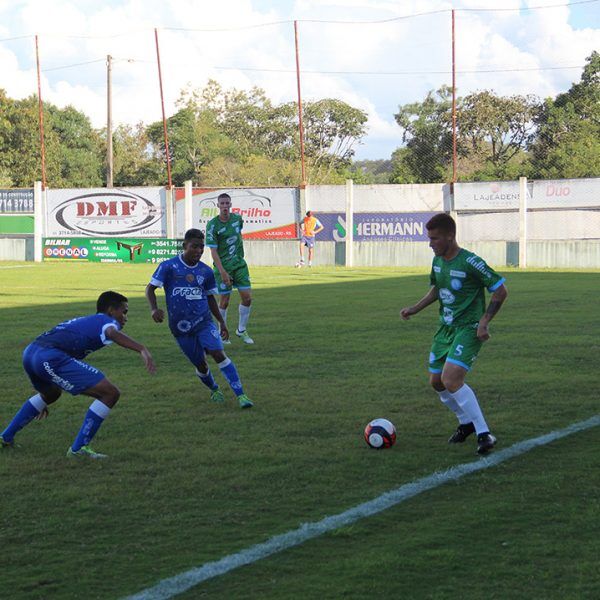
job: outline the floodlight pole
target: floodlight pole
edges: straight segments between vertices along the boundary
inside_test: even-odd
[[[107,55],[107,161],[106,184],[107,188],[113,188],[113,147],[112,124],[112,56]]]
[[[455,11],[453,8],[451,13],[452,19],[452,172],[453,170],[452,179],[452,183],[456,183],[457,179],[457,147],[456,98],[456,69],[455,46]]]
[[[40,142],[41,153],[42,187],[42,191],[46,189],[47,185],[46,175],[45,154],[44,118],[43,117],[43,107],[41,91],[40,61],[39,56],[38,35],[35,35],[36,60],[37,70],[38,100],[39,120]]]
[[[294,23],[295,45],[296,70],[297,80],[298,113],[299,117],[300,152],[301,160],[301,186],[302,188],[306,187],[306,175],[304,149],[304,134],[302,110],[301,89],[300,75],[299,54],[298,31],[297,22],[295,19]]]
[[[167,126],[164,103],[164,99],[161,67],[159,46],[157,28],[154,29],[155,34],[155,38],[157,58],[161,104],[162,109],[163,129],[165,144],[165,149],[167,164],[168,186],[169,191],[172,187],[171,164],[170,157]]]

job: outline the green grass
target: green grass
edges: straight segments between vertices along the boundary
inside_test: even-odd
[[[247,347],[235,338],[226,351],[236,364],[256,408],[241,412],[217,369],[213,369],[226,394],[227,403],[214,406],[165,326],[151,321],[143,293],[153,265],[125,265],[0,263],[0,317],[2,321],[0,427],[4,426],[31,393],[19,356],[31,338],[63,319],[92,312],[98,293],[112,288],[130,297],[130,319],[125,332],[149,345],[160,371],[150,378],[137,354],[114,346],[92,355],[88,361],[102,370],[122,391],[121,399],[92,444],[111,458],[100,463],[72,463],[64,457],[91,399],[64,394],[44,422],[34,422],[19,434],[20,449],[0,454],[0,597],[36,599],[119,598],[169,577],[374,498],[381,493],[450,466],[476,460],[473,441],[452,448],[445,443],[456,423],[427,386],[426,360],[436,317],[433,307],[406,323],[398,318],[399,309],[421,297],[427,291],[428,277],[419,270],[253,268],[254,304],[249,329],[257,344]],[[600,434],[597,428],[555,442],[500,465],[420,495],[383,513],[192,588],[182,598],[360,598],[381,594],[404,598],[599,598]],[[510,297],[491,327],[492,335],[469,377],[502,448],[597,414],[600,324],[596,314],[600,272],[506,271]],[[374,417],[387,417],[398,426],[398,442],[392,450],[370,451],[362,439],[363,426]],[[237,321],[235,297],[229,319],[232,330]]]

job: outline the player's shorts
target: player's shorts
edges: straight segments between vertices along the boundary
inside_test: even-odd
[[[50,392],[55,385],[73,395],[77,395],[99,383],[105,376],[101,371],[80,360],[73,358],[61,350],[53,348],[48,348],[33,342],[26,347],[23,353],[23,366],[30,379],[34,389],[42,393]]]
[[[183,352],[194,366],[196,366],[205,359],[205,349],[210,350],[223,350],[223,344],[218,327],[214,321],[211,319],[204,322],[201,328],[191,335],[177,336],[175,339]]]
[[[301,241],[302,244],[308,248],[313,248],[315,244],[315,238],[314,236],[310,237],[306,236],[302,236]]]
[[[234,269],[226,269],[232,281],[232,286],[226,286],[223,282],[218,269],[214,269],[214,273],[218,292],[220,294],[230,294],[234,286],[239,290],[251,289],[251,284],[249,270],[246,262],[244,260],[242,264]]]
[[[441,373],[446,362],[458,365],[469,371],[472,367],[473,363],[476,359],[483,342],[477,338],[477,322],[473,325],[461,326],[452,327],[442,324],[437,331],[434,336],[429,358],[429,372],[434,373]]]

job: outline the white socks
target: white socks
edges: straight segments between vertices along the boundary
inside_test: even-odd
[[[246,306],[240,303],[239,308],[239,321],[238,332],[242,332],[246,330],[247,324],[250,314],[251,306]]]
[[[478,434],[490,431],[484,418],[476,397],[472,389],[465,383],[459,390],[451,394],[454,399],[462,410],[467,418],[473,423],[477,434]]]
[[[448,390],[438,391],[436,390],[440,398],[441,402],[447,406],[456,416],[460,424],[466,424],[470,422],[470,418],[468,417],[449,391]]]

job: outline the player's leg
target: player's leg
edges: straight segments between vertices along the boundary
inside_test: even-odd
[[[236,335],[241,338],[244,343],[249,344],[255,343],[247,331],[247,326],[250,315],[252,301],[251,284],[248,267],[245,263],[244,265],[235,270],[233,277],[234,279],[234,284],[237,288],[240,294],[239,319]]]
[[[457,332],[451,348],[446,359],[441,378],[444,385],[454,398],[473,424],[478,437],[478,453],[483,454],[490,450],[496,444],[496,439],[491,434],[476,396],[472,389],[465,382],[465,378],[478,354],[482,343],[476,338],[476,330],[472,328],[460,328]]]
[[[211,392],[210,397],[213,402],[223,402],[224,398],[206,361],[204,346],[213,344],[222,349],[223,348],[217,325],[210,319],[205,325],[196,335],[176,337],[176,340],[182,351],[194,366],[196,370],[196,374],[200,380]]]
[[[437,393],[441,402],[450,410],[454,413],[459,423],[458,428],[448,440],[449,443],[463,443],[467,437],[474,432],[474,428],[468,417],[449,391],[446,388],[442,381],[442,372],[447,355],[451,347],[454,335],[452,329],[442,324],[434,336],[429,356],[429,364],[430,384]]]
[[[26,400],[5,429],[0,435],[0,447],[9,447],[14,445],[14,435],[35,419],[43,419],[47,414],[47,406],[56,401],[63,391],[52,381],[51,374],[44,368],[44,363],[49,363],[49,350],[31,343],[23,352],[23,366],[33,386],[37,393]]]
[[[206,352],[214,359],[233,392],[237,398],[241,408],[251,408],[253,405],[252,401],[248,398],[244,392],[242,383],[235,365],[225,354],[222,349],[212,349],[206,348]]]
[[[104,454],[98,453],[91,449],[89,445],[104,421],[108,416],[120,398],[120,390],[98,371],[102,378],[101,380],[88,387],[79,393],[95,398],[89,407],[79,431],[67,452],[67,457],[82,457],[96,459],[102,459],[108,456]]]
[[[215,280],[218,292],[220,294],[219,301],[219,310],[223,319],[226,324],[227,322],[227,317],[228,307],[230,302],[230,298],[232,290],[232,286],[228,286],[225,284],[223,282],[218,269],[214,269]],[[223,342],[226,344],[231,344],[230,339]]]
[[[314,246],[314,238],[308,240],[307,246],[308,250],[308,267],[312,267],[313,252]]]

